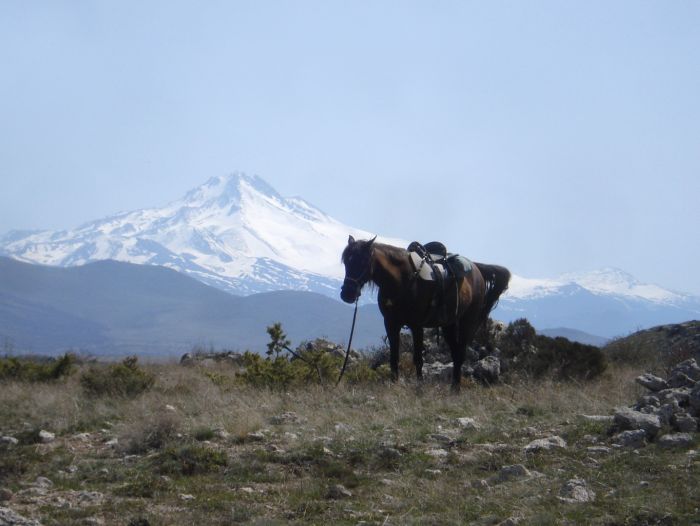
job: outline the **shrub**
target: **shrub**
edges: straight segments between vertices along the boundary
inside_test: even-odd
[[[536,378],[546,375],[551,375],[559,379],[589,379],[599,375],[607,368],[607,360],[602,350],[594,346],[574,342],[562,337],[551,338],[543,335],[537,335],[535,329],[526,319],[522,318],[510,323],[506,328],[500,340],[500,346],[503,356],[508,363],[511,373],[522,373]]]
[[[129,427],[120,439],[125,445],[126,452],[133,454],[139,454],[144,453],[150,450],[161,449],[176,437],[180,428],[181,422],[177,416],[169,412],[162,412],[145,416],[129,422]]]
[[[212,450],[201,446],[193,445],[168,448],[154,459],[156,465],[156,469],[161,473],[168,474],[180,474],[188,476],[213,472],[227,465],[228,461],[225,452]]]
[[[155,381],[155,376],[139,367],[137,357],[132,356],[123,360],[123,362],[105,367],[94,366],[81,375],[80,382],[84,390],[89,394],[99,396],[109,395],[114,396],[135,397],[151,388]]]
[[[42,359],[31,357],[26,358],[10,357],[0,358],[0,381],[5,379],[32,382],[43,382],[54,381],[69,375],[73,372],[76,359],[72,353],[67,353],[56,359],[51,358],[47,359]]]

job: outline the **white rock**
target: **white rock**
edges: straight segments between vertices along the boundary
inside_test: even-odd
[[[594,501],[597,494],[588,488],[585,480],[577,478],[569,480],[561,489],[560,492],[559,500],[568,503],[582,503]]]
[[[468,430],[478,430],[480,427],[476,420],[470,417],[461,417],[456,419],[457,424],[462,428]]]
[[[557,448],[566,448],[567,444],[560,436],[555,435],[546,438],[540,439],[535,440],[526,445],[524,449],[526,453],[533,453],[538,451],[549,450]]]
[[[689,447],[693,442],[693,435],[689,433],[670,433],[662,436],[658,438],[657,443],[660,447],[668,448],[683,447]]]
[[[45,430],[40,430],[38,436],[39,436],[39,440],[43,443],[49,443],[54,441],[55,439],[55,434]]]

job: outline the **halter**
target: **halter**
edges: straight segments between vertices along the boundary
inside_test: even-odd
[[[354,278],[346,275],[344,282],[350,282],[354,284],[357,289],[357,298],[359,299],[361,292],[362,287],[368,282],[370,277],[369,274],[371,274],[372,259],[374,252],[373,246],[369,252],[368,263],[366,267],[357,278]]]

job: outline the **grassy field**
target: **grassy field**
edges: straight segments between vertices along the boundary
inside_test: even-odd
[[[249,387],[236,379],[233,367],[181,367],[173,364],[145,366],[156,378],[144,393],[131,397],[95,394],[79,381],[81,371],[52,382],[0,381],[0,435],[15,438],[0,445],[0,505],[47,525],[96,525],[289,524],[604,524],[609,525],[700,524],[700,456],[692,449],[663,449],[654,444],[636,450],[613,447],[607,434],[608,422],[589,419],[582,415],[611,415],[615,407],[632,404],[643,391],[632,381],[641,371],[617,365],[590,382],[523,381],[489,388],[467,384],[459,395],[452,395],[445,385],[426,384],[419,388],[411,381],[325,388],[315,385],[283,391]],[[533,440],[559,436],[567,445],[546,450],[525,450]],[[573,478],[585,481],[585,502],[575,502],[563,487]],[[41,438],[41,429],[56,436]]]

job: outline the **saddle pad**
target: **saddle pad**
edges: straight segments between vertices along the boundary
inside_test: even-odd
[[[442,263],[433,263],[432,265],[426,262],[424,263],[420,255],[415,252],[409,252],[409,256],[414,270],[418,272],[418,277],[423,280],[432,281],[438,279],[434,272],[439,272],[442,278],[446,278],[453,272],[456,278],[462,277],[470,273],[473,267],[473,263],[466,257],[459,255],[451,255],[446,259],[452,272]]]
[[[441,274],[442,277],[447,277],[447,271],[445,266],[439,263],[433,263],[433,266],[427,262],[423,262],[423,260],[419,254],[415,252],[409,252],[409,256],[414,269],[414,270],[418,272],[418,277],[423,280],[430,281],[434,281],[437,277],[435,274],[433,269]]]

